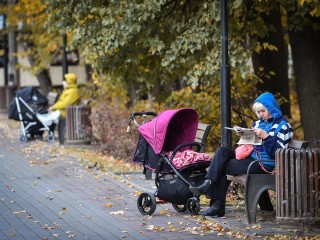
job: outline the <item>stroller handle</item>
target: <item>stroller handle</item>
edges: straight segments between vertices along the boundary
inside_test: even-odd
[[[149,111],[150,112],[136,112],[131,114],[130,119],[133,120],[138,116],[142,117],[143,116],[152,116],[156,117],[157,115],[157,113]]]
[[[181,144],[176,147],[172,153],[170,157],[170,160],[172,160],[175,156],[178,151],[182,148],[189,146],[191,147],[194,146],[196,147],[196,152],[199,152],[201,148],[201,144],[197,142],[191,142],[187,143]]]
[[[129,122],[127,127],[127,131],[125,131],[129,134],[131,134],[131,122],[132,120],[137,127],[139,127],[140,126],[136,120],[137,115],[138,116],[141,117],[152,116],[156,117],[157,115],[157,113],[149,111],[150,112],[136,112],[131,114]]]

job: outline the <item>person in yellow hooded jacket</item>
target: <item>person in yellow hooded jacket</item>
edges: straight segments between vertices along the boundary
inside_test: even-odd
[[[80,97],[79,90],[77,84],[77,78],[76,74],[72,73],[68,73],[64,75],[65,79],[63,82],[63,85],[64,89],[58,99],[56,103],[49,108],[48,111],[49,113],[56,112],[58,109],[60,112],[60,118],[59,122],[58,127],[59,140],[60,144],[64,144],[64,137],[66,129],[66,108],[69,106],[76,105],[79,103]],[[54,131],[55,126],[52,126],[52,130]]]
[[[66,108],[67,106],[76,105],[79,103],[80,97],[79,90],[77,84],[77,78],[76,74],[72,73],[68,73],[66,74],[65,75],[65,81],[63,81],[63,85],[64,89],[56,103],[48,109],[49,112],[53,111],[60,110],[60,118],[65,120],[66,116]]]

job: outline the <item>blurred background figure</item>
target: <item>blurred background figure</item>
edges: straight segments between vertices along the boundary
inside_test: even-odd
[[[76,74],[72,73],[68,73],[64,75],[65,79],[63,82],[63,86],[64,90],[63,91],[59,97],[56,103],[48,109],[48,113],[53,112],[59,110],[60,112],[60,117],[58,125],[59,142],[62,144],[64,143],[64,137],[66,129],[66,108],[69,106],[76,105],[79,103],[80,97],[79,91],[77,83],[77,78]]]

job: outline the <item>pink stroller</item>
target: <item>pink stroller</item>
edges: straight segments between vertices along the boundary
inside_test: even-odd
[[[202,184],[206,173],[206,169],[210,164],[211,159],[209,155],[204,153],[198,153],[201,146],[198,142],[194,142],[198,126],[198,114],[194,109],[188,108],[181,108],[183,109],[169,110],[164,111],[158,115],[152,112],[139,112],[131,115],[127,133],[131,133],[131,120],[138,126],[139,137],[136,149],[134,153],[133,162],[144,166],[144,170],[149,169],[155,171],[155,177],[156,191],[150,192],[144,192],[139,195],[137,202],[137,206],[141,214],[146,215],[152,215],[156,208],[156,203],[166,203],[170,202],[175,210],[179,212],[183,212],[187,210],[193,214],[197,214],[200,210],[200,202],[199,197],[192,194],[189,190],[189,186]],[[136,120],[136,117],[144,117],[150,115],[155,118],[140,126]]]

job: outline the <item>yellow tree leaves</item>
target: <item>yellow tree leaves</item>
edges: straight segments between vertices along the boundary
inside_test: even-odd
[[[34,59],[33,66],[29,67],[25,66],[19,66],[26,70],[30,70],[36,74],[49,67],[51,60],[51,52],[55,51],[62,41],[62,37],[56,32],[50,34],[47,30],[47,20],[49,16],[49,12],[47,10],[47,6],[39,0],[20,0],[13,4],[9,4],[5,7],[0,8],[0,12],[5,12],[7,17],[8,29],[17,31],[17,41],[27,43],[23,46],[29,46],[23,50],[20,50],[16,55],[22,57],[29,56]]]

